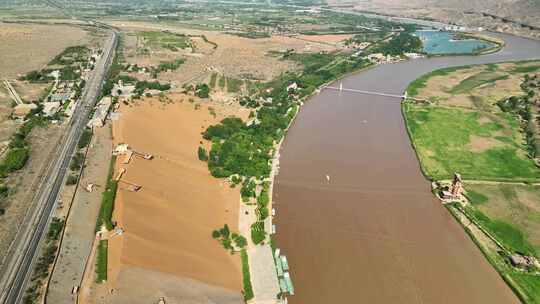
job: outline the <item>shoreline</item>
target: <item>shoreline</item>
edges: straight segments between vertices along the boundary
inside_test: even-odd
[[[335,82],[378,66],[379,65],[371,63],[369,66],[363,67],[357,70],[346,73],[321,85],[313,92],[300,100],[301,103],[296,107],[296,112],[285,130],[284,129],[283,135],[279,142],[274,145],[273,150],[273,155],[270,175],[269,178],[269,190],[268,194],[269,198],[269,204],[270,212],[274,204],[273,195],[276,176],[279,174],[280,164],[281,149],[290,128],[295,122],[297,117],[305,103],[315,96],[319,94],[329,85]],[[274,256],[273,248],[277,247],[272,238],[273,234],[269,234],[270,244],[273,244],[269,247],[272,251],[272,256]],[[273,217],[271,214],[270,219],[270,230],[273,226]],[[240,210],[239,214],[242,214],[242,206],[244,204],[240,198]],[[250,266],[251,279],[255,278],[258,273],[251,273],[251,268]],[[255,300],[248,303],[257,304],[256,297],[254,297]],[[275,299],[280,303],[286,303],[279,299]],[[276,268],[275,260],[271,267]],[[275,277],[278,278],[277,273],[275,273]]]
[[[451,215],[479,250],[487,261],[520,301],[524,303],[532,303],[528,296],[523,290],[522,286],[514,281],[500,266],[491,255],[493,250],[479,237],[478,233],[482,234],[503,251],[507,253],[512,251],[505,247],[497,237],[471,216],[463,206],[456,202],[448,204],[444,207]],[[406,99],[401,105],[401,113],[409,140],[422,174],[427,181],[432,183],[443,183],[449,181],[445,179],[438,179],[433,177],[428,174],[423,162],[421,161],[414,137],[410,128],[410,124],[406,112],[410,102]],[[466,184],[478,184],[501,185],[503,184],[539,186],[540,180],[536,179],[531,181],[524,179],[519,180],[515,179],[499,178],[495,178],[490,180],[462,180]],[[448,67],[437,69],[422,75],[410,83],[405,90],[406,93],[409,89],[411,84],[417,80],[437,71],[449,68]],[[496,64],[513,63],[521,63],[534,62],[539,60],[519,60],[515,61],[509,61],[499,62]],[[484,66],[490,64],[480,63],[462,67]],[[497,51],[502,49],[507,43],[499,44]],[[474,226],[478,231],[474,231],[469,227]],[[477,54],[481,56],[486,54]]]
[[[273,198],[273,188],[276,177],[279,173],[280,165],[281,150],[284,141],[289,132],[285,132],[283,138],[275,145],[276,149],[273,162],[272,163],[272,200]],[[322,90],[326,86],[330,83],[334,82],[347,77],[352,74],[356,74],[361,72],[366,69],[373,67],[378,65],[372,65],[372,66],[349,73],[343,75],[332,80],[327,83],[320,86],[314,93],[307,97],[299,107],[298,109],[286,130],[288,131],[295,121],[302,107],[307,101],[309,99]],[[407,123],[407,119],[403,112],[403,109],[406,104],[402,102],[401,109],[401,116],[402,116],[405,129],[409,137],[409,144],[413,147],[415,158],[425,180],[432,180],[426,174],[423,168],[415,148],[414,143],[410,135],[409,124]],[[495,50],[492,52],[498,52],[503,49],[506,44],[501,45]],[[454,57],[450,54],[445,54],[444,57]],[[514,62],[523,60],[507,60]],[[447,68],[452,66],[450,63]],[[437,68],[433,70],[437,70],[441,68]],[[472,57],[469,53],[468,55]]]

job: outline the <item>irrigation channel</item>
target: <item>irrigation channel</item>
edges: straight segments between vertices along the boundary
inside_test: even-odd
[[[276,212],[276,244],[288,258],[296,295],[289,297],[290,304],[370,303],[520,303],[459,225],[430,192],[430,183],[421,173],[418,161],[407,134],[399,103],[393,96],[380,96],[328,89],[324,89],[305,104],[290,129],[281,148],[280,172],[276,179],[274,197]],[[445,67],[540,58],[540,42],[508,35],[492,34],[506,41],[506,46],[500,51],[491,55],[424,58],[393,64],[381,65],[343,80],[343,87],[360,91],[383,92],[390,95],[401,96],[410,82],[428,72]],[[340,87],[338,82],[331,87]]]

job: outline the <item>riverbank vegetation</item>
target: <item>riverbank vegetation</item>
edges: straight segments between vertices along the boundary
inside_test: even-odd
[[[372,48],[368,49],[370,53],[381,53],[385,55],[398,56],[402,55],[405,53],[422,53],[423,49],[423,45],[421,40],[417,37],[408,32],[402,32],[390,38],[388,41],[381,42]]]
[[[440,70],[421,77],[409,85],[408,92],[422,102],[409,101],[402,106],[409,133],[423,170],[427,177],[436,180],[449,179],[454,172],[459,172],[465,180],[466,195],[471,204],[464,207],[457,204],[447,205],[449,210],[458,219],[489,261],[524,303],[540,303],[540,268],[537,263],[540,250],[540,187],[527,184],[540,181],[540,170],[537,165],[538,137],[539,122],[538,75],[529,73],[536,70],[537,62],[521,62],[459,67]],[[530,257],[537,262],[516,264],[515,257]],[[480,182],[467,182],[467,180],[484,180]],[[525,183],[505,183],[505,181],[520,182]]]
[[[434,179],[449,179],[454,172],[460,172],[465,179],[520,181],[534,182],[540,179],[540,172],[535,164],[538,122],[533,119],[538,113],[536,90],[536,82],[531,80],[535,77],[513,72],[518,68],[529,66],[534,63],[519,64],[509,63],[496,65],[474,66],[445,69],[433,72],[416,80],[408,89],[409,95],[428,102],[420,103],[406,103],[403,107],[408,129],[425,174]]]
[[[472,204],[467,207],[460,209],[500,243],[502,247],[487,244],[481,237],[468,230],[469,234],[474,239],[490,262],[524,303],[540,303],[540,273],[538,267],[530,266],[513,266],[510,259],[512,255],[523,255],[537,258],[540,251],[540,186],[506,184],[504,185],[472,184],[466,184],[467,196]],[[452,205],[449,210],[456,212],[453,208],[458,208]]]

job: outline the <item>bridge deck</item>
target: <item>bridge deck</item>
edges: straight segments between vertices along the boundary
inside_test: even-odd
[[[399,95],[386,93],[370,91],[354,89],[338,87],[334,87],[328,86],[323,88],[328,89],[340,91],[350,92],[368,95],[381,96],[394,98],[403,99],[407,97],[404,95]]]

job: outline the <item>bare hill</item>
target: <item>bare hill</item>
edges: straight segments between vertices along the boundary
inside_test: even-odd
[[[328,0],[330,5],[347,5],[359,10],[365,10],[401,16],[434,19],[449,23],[453,23],[473,27],[483,27],[490,30],[512,33],[519,35],[540,38],[540,0]]]

